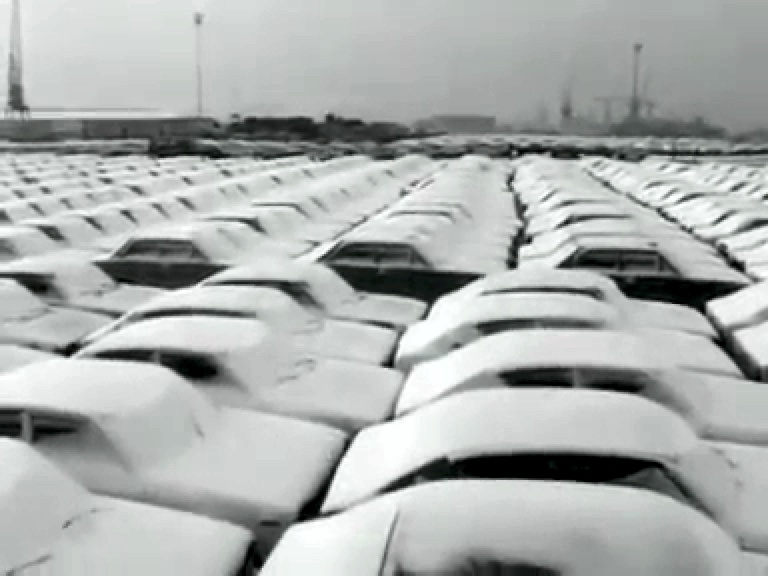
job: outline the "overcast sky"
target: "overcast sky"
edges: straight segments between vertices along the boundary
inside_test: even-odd
[[[206,108],[219,115],[234,112],[319,115],[328,111],[371,118],[410,120],[433,113],[470,112],[494,114],[503,119],[531,118],[545,104],[555,118],[563,85],[571,78],[577,109],[597,112],[596,96],[623,96],[629,92],[631,45],[637,39],[646,43],[644,74],[649,95],[659,101],[659,112],[681,115],[705,114],[733,128],[768,123],[768,0],[207,0],[205,31]],[[27,91],[31,106],[140,106],[187,112],[194,110],[194,43],[192,13],[201,3],[196,0],[22,0]],[[0,0],[3,30],[7,29],[8,0]],[[7,51],[7,35],[0,35],[0,49]]]

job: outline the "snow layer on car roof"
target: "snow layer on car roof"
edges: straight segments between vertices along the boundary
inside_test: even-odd
[[[571,330],[548,329],[505,332],[485,337],[442,358],[446,372],[452,380],[473,374],[487,372],[491,373],[509,368],[547,366],[574,366],[616,368],[620,369],[653,370],[660,368],[658,361],[644,338],[634,333],[611,330]]]
[[[281,317],[288,315],[297,316],[301,319],[306,319],[310,313],[305,312],[288,296],[276,289],[254,286],[222,285],[212,285],[210,286],[198,286],[164,293],[153,299],[133,309],[131,313],[147,314],[153,311],[195,309],[218,310],[224,312],[231,311],[256,315],[271,311],[278,313],[282,312]]]
[[[123,414],[153,403],[165,393],[165,384],[179,384],[179,378],[166,369],[149,364],[80,359],[66,359],[58,358],[43,362],[39,362],[0,376],[0,406],[31,407],[69,412],[85,416]]]
[[[653,493],[621,487],[555,482],[469,480],[426,484],[384,496],[339,515],[295,526],[287,532],[261,572],[262,576],[372,576],[380,574],[382,566],[397,566],[410,573],[440,574],[487,566],[494,573],[503,566],[538,566],[550,569],[551,574],[575,576],[717,576],[740,573],[740,552],[734,542],[715,524],[695,510]]]
[[[0,409],[26,409],[64,413],[72,417],[87,419],[101,428],[112,441],[123,458],[138,466],[150,465],[176,455],[188,447],[213,424],[217,414],[216,409],[191,386],[168,370],[150,364],[76,359],[62,359],[34,365],[0,376]]]
[[[138,350],[148,350],[159,349],[206,354],[220,354],[257,348],[270,337],[271,331],[267,325],[250,319],[230,318],[223,318],[208,316],[175,316],[152,319],[130,325],[97,341],[87,349],[90,354],[98,354],[105,351],[125,349]]]
[[[379,492],[395,481],[438,459],[525,453],[564,453],[631,456],[676,466],[681,458],[695,450],[699,439],[683,419],[663,406],[633,395],[589,390],[495,389],[474,391],[443,399],[394,421],[365,429],[358,434],[339,466],[324,507],[325,511],[342,509]]]
[[[546,293],[537,294],[527,293],[495,293],[476,298],[458,311],[451,321],[455,324],[471,324],[490,320],[512,318],[528,319],[545,318],[565,319],[603,324],[619,320],[619,312],[612,307],[587,296],[568,294]]]
[[[606,277],[594,272],[583,270],[566,270],[543,267],[532,267],[527,269],[517,270],[511,270],[487,276],[466,286],[461,292],[467,292],[478,293],[500,291],[513,288],[530,288],[534,290],[539,287],[547,288],[552,287],[568,287],[589,288],[594,287],[606,292],[620,293],[615,283]]]

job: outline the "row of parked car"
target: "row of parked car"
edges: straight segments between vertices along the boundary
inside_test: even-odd
[[[630,294],[658,299],[665,299],[702,308],[707,300],[731,292],[750,283],[750,279],[731,267],[713,247],[692,237],[676,225],[661,218],[657,212],[621,194],[617,194],[588,173],[596,170],[595,166],[613,165],[612,161],[601,159],[581,164],[536,159],[519,164],[514,184],[523,204],[528,222],[524,244],[519,251],[520,266],[540,266],[590,269],[614,277]]]
[[[254,244],[243,248],[251,259],[189,274],[174,252],[154,255],[180,279],[173,286],[148,267],[130,283],[117,282],[95,251],[63,252],[47,259],[61,264],[60,279],[79,264],[109,281],[90,291],[92,304],[74,305],[53,292],[33,301],[50,309],[97,312],[109,318],[67,342],[58,358],[19,339],[34,319],[33,306],[3,329],[19,350],[39,356],[0,374],[0,462],[1,509],[0,573],[229,574],[360,576],[385,574],[496,574],[600,576],[759,576],[768,569],[767,503],[760,488],[768,479],[768,428],[762,410],[768,388],[744,375],[741,360],[726,354],[728,313],[716,313],[720,299],[703,306],[714,322],[693,307],[652,298],[647,283],[643,300],[626,295],[625,284],[681,276],[715,285],[724,299],[760,300],[749,283],[711,250],[653,212],[596,182],[579,164],[528,158],[515,164],[472,156],[440,164],[414,156],[391,162],[361,163],[299,185],[282,184],[231,206],[232,215],[246,214],[257,199],[310,209],[307,220],[331,232],[295,258]],[[356,287],[344,279],[353,268],[382,279],[391,270],[465,276],[463,286],[430,302]],[[55,276],[19,272],[38,256],[5,264],[0,273],[22,307],[33,287]],[[134,231],[124,247],[155,234],[166,243],[210,222],[207,213],[196,220]],[[573,227],[620,221],[632,231],[610,235]],[[599,246],[615,267],[593,266],[582,254]],[[579,257],[557,263],[548,252],[574,246]],[[305,207],[316,200],[328,205],[328,216]],[[764,311],[755,309],[744,322],[757,323]],[[354,187],[364,173],[379,182]],[[345,181],[345,200],[337,199],[339,181]]]
[[[0,460],[17,472],[2,494],[4,510],[13,510],[5,530],[7,546],[0,546],[0,569],[3,573],[216,574],[250,574],[261,564],[284,530],[297,520],[316,515],[335,468],[351,438],[360,428],[389,419],[393,415],[404,375],[391,367],[400,333],[425,315],[426,304],[417,300],[356,291],[327,267],[306,260],[289,260],[271,250],[247,250],[251,262],[238,267],[222,262],[219,274],[205,273],[205,282],[170,292],[156,286],[151,271],[136,284],[120,283],[87,260],[98,252],[81,247],[14,260],[3,266],[2,370],[0,378],[0,433],[9,439],[0,444]],[[424,169],[422,158],[376,164],[364,172],[350,165],[342,182],[327,165],[310,166],[330,177],[301,187],[286,185],[263,203],[305,207],[305,203],[334,202],[334,218],[313,220],[304,239],[311,248],[364,220]],[[129,245],[154,234],[168,242],[168,236],[225,217],[225,210],[198,215],[199,221],[139,228],[122,242]],[[251,219],[247,200],[226,207],[232,218]],[[10,537],[10,520],[30,517],[25,530]],[[169,257],[163,262],[178,274],[182,263]]]
[[[756,280],[768,279],[768,209],[764,202],[768,195],[768,184],[761,169],[726,164],[722,169],[715,170],[709,165],[700,166],[674,163],[649,162],[638,166],[614,161],[598,160],[590,162],[588,169],[619,192],[639,203],[651,208],[668,220],[702,241],[708,243],[726,257],[730,263]]]

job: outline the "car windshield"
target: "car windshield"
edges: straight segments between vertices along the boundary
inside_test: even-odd
[[[666,496],[706,513],[706,508],[661,463],[635,458],[575,453],[527,453],[507,455],[491,455],[463,458],[452,461],[444,459],[435,461],[387,487],[384,492],[396,490],[426,482],[466,479],[491,479],[548,480],[632,487],[649,491]]]
[[[128,259],[170,261],[192,261],[203,262],[207,260],[205,256],[191,240],[175,240],[154,239],[150,240],[131,240],[116,253],[115,258]]]

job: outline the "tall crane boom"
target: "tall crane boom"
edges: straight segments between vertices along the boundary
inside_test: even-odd
[[[8,92],[6,108],[6,116],[18,114],[22,119],[29,115],[29,108],[26,103],[23,83],[22,36],[20,0],[13,0],[11,7],[12,12],[11,17],[10,44],[8,74]]]

